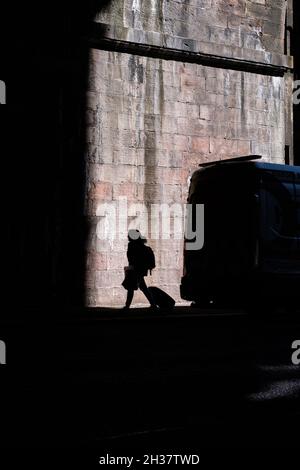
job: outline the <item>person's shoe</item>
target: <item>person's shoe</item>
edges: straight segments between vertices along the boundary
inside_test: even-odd
[[[159,308],[157,305],[150,305],[149,310],[154,313],[159,312],[160,309]]]
[[[127,311],[125,312],[129,311],[129,308],[131,307],[129,307],[125,305],[125,306],[122,307],[122,311]]]

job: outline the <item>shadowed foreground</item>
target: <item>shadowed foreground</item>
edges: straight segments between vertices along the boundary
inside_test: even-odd
[[[300,380],[299,367],[291,364],[292,342],[300,336],[299,315],[260,319],[247,316],[243,312],[201,311],[189,308],[179,307],[171,314],[152,315],[145,309],[134,309],[125,315],[120,311],[96,309],[85,312],[84,319],[79,313],[73,321],[46,326],[44,322],[39,325],[38,312],[32,326],[6,325],[1,332],[8,346],[7,365],[2,369],[5,407],[2,420],[5,424],[2,442],[5,446],[38,447],[90,447],[110,451],[123,448],[150,452],[152,448],[159,452],[168,448],[176,450],[228,447],[295,447],[297,440],[296,426],[300,417]]]

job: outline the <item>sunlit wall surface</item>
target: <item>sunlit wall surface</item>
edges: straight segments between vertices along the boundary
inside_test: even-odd
[[[266,161],[283,162],[290,139],[292,82],[286,72],[291,61],[284,53],[286,2],[249,1],[193,0],[189,2],[124,0],[112,2],[95,17],[95,27],[90,55],[87,97],[86,166],[87,173],[85,212],[88,220],[88,231],[86,269],[86,301],[89,306],[123,304],[125,292],[121,285],[126,258],[126,228],[140,224],[155,252],[157,266],[148,282],[161,287],[179,301],[179,287],[182,270],[183,231],[180,232],[180,209],[186,202],[189,178],[201,162],[225,159],[240,155],[261,154]],[[170,210],[170,225],[169,238],[163,226],[163,217],[155,212],[159,204],[166,204]],[[116,221],[109,227],[103,222],[106,209]],[[196,52],[202,52],[207,59],[205,64],[197,63]],[[135,297],[135,303],[145,302],[143,295],[138,293]],[[97,46],[97,27],[101,28],[102,39]],[[216,57],[223,58],[223,66],[215,61]],[[169,51],[176,52],[176,60],[169,55]],[[145,43],[148,47],[147,57],[143,52]],[[236,66],[232,67],[232,59],[236,60]],[[130,53],[125,48],[129,43]]]

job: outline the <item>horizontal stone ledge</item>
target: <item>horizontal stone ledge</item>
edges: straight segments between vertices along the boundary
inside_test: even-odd
[[[201,42],[190,39],[169,36],[154,32],[150,32],[94,22],[86,39],[89,46],[105,50],[120,52],[169,60],[184,62],[196,63],[218,68],[223,68],[275,76],[282,76],[288,71],[293,70],[293,57],[264,51],[248,49],[212,43]]]

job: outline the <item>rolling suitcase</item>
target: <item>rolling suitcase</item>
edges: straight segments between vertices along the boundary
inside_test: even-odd
[[[161,289],[157,287],[152,286],[147,288],[149,289],[149,290],[153,296],[157,306],[158,306],[163,309],[172,309],[175,305],[175,300]]]

